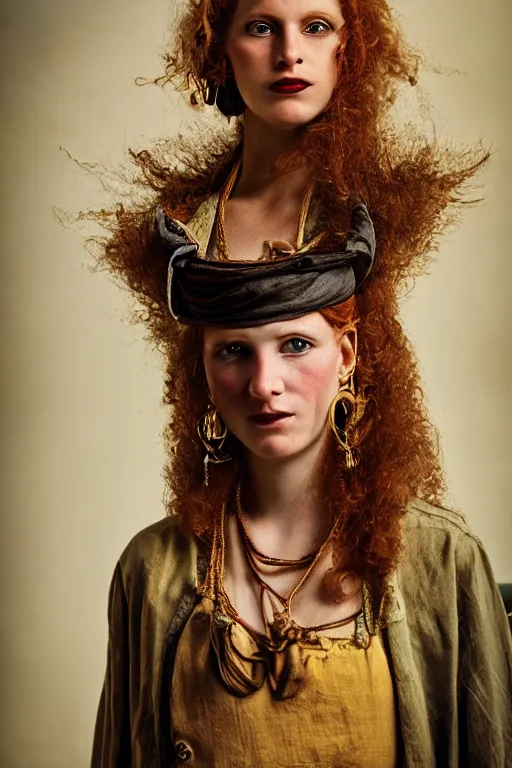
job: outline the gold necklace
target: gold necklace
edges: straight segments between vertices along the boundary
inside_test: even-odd
[[[309,566],[313,561],[318,553],[319,548],[301,558],[295,559],[282,559],[266,555],[257,548],[251,539],[248,532],[241,505],[241,496],[240,485],[238,485],[236,491],[236,512],[237,518],[245,545],[253,557],[264,564],[282,568],[295,569]]]
[[[239,173],[243,158],[239,158],[236,162],[219,194],[217,209],[216,230],[217,251],[218,259],[224,261],[230,260],[225,231],[225,212],[226,204],[231,194]],[[314,189],[314,183],[310,183],[306,189],[300,208],[295,252],[301,249],[304,244],[305,229],[311,201]],[[310,245],[311,246],[319,240],[321,236],[317,236]]]
[[[241,165],[242,161],[240,157],[235,164],[219,194],[217,213],[216,238],[217,242],[217,252],[219,260],[225,261],[229,261],[229,254],[227,246],[225,231],[225,207],[236,181]]]

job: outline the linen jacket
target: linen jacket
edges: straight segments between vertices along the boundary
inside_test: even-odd
[[[399,566],[389,579],[381,612],[387,627],[383,631],[395,688],[400,735],[400,765],[415,768],[512,768],[512,643],[506,614],[486,553],[460,513],[413,500],[403,518],[403,555]],[[172,518],[166,518],[139,532],[127,546],[116,565],[109,592],[108,608],[109,630],[106,674],[97,716],[91,768],[162,768],[181,764],[174,754],[171,724],[170,680],[177,640],[196,601],[198,580],[204,575],[206,561],[195,541],[182,533]]]

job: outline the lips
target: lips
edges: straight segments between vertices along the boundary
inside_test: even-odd
[[[258,425],[263,426],[271,426],[277,424],[290,417],[292,414],[284,412],[271,412],[269,413],[265,412],[261,413],[255,414],[250,417],[250,421]]]
[[[294,94],[302,91],[311,86],[309,82],[301,79],[293,78],[283,78],[270,86],[270,91],[281,94]]]

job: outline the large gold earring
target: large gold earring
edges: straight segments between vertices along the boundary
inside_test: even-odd
[[[205,448],[206,452],[204,460],[204,484],[208,486],[209,475],[208,466],[209,463],[217,464],[226,462],[231,460],[232,456],[223,449],[224,444],[228,434],[227,428],[213,402],[211,400],[205,413],[200,419],[197,427],[199,436]]]
[[[348,441],[346,430],[347,423],[356,410],[356,397],[353,373],[346,382],[340,382],[340,388],[329,409],[329,425],[335,437],[337,442],[344,452],[347,469],[354,469],[359,463],[359,457],[355,448],[351,447]],[[343,426],[341,427],[337,422],[340,417],[339,412],[341,408],[343,411]]]

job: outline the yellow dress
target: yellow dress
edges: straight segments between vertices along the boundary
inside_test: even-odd
[[[288,620],[285,630],[270,627],[271,636],[261,634],[238,618],[217,578],[222,573],[222,569],[210,568],[210,580],[199,603],[195,606],[178,643],[170,691],[172,728],[177,764],[185,763],[202,768],[313,768],[395,768],[397,756],[396,720],[393,685],[387,658],[379,634],[370,635],[367,622],[368,600],[356,620],[356,630],[352,638],[332,639]],[[218,553],[214,544],[212,564]],[[281,615],[276,614],[276,626]]]

